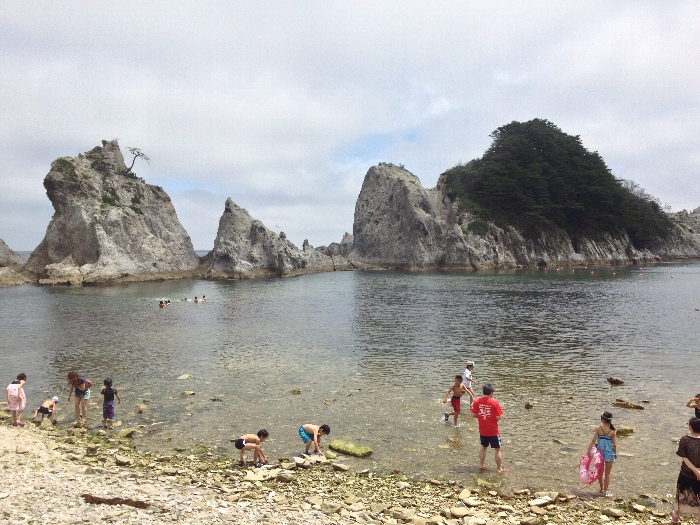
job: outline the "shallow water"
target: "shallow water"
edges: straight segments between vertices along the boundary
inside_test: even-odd
[[[373,447],[371,458],[348,461],[356,467],[388,471],[397,469],[413,477],[443,477],[473,482],[478,473],[478,434],[474,420],[463,415],[459,427],[444,423],[442,397],[467,360],[475,360],[474,378],[493,382],[505,413],[500,425],[504,448],[504,464],[513,470],[504,477],[488,471],[480,477],[492,483],[576,491],[578,462],[602,410],[611,410],[615,423],[636,427],[633,437],[619,438],[618,451],[633,457],[620,457],[614,467],[611,490],[617,494],[672,492],[679,466],[672,438],[683,435],[692,412],[683,405],[699,390],[694,355],[698,339],[700,263],[684,262],[637,268],[582,268],[476,273],[341,272],[280,279],[227,282],[187,281],[136,284],[101,288],[28,287],[0,288],[0,367],[8,383],[20,370],[28,373],[27,394],[32,408],[49,395],[60,394],[66,424],[74,419],[72,407],[66,405],[65,373],[76,368],[99,386],[103,377],[111,376],[124,401],[116,416],[125,425],[145,424],[139,446],[161,451],[202,442],[235,453],[230,439],[264,427],[272,434],[265,451],[273,458],[303,451],[296,429],[304,422],[329,423],[332,437],[344,437]],[[643,412],[610,407],[616,397],[650,401]],[[625,386],[612,388],[605,379],[611,374],[625,378]],[[180,302],[180,298],[207,295],[207,303]],[[134,404],[149,401],[146,414],[134,415]],[[163,297],[174,301],[166,310],[157,307]],[[102,413],[93,411],[89,422],[97,424]],[[196,396],[182,397],[182,390],[195,390]],[[486,465],[493,467],[493,453],[489,451]],[[182,374],[193,374],[190,380],[176,380]]]

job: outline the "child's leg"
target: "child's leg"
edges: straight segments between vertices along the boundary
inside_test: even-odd
[[[605,478],[603,484],[602,490],[607,493],[609,484],[610,475],[613,464],[613,462],[607,462],[606,460],[604,468],[604,476]]]
[[[82,399],[80,404],[82,417],[84,419],[86,418],[87,410],[87,401],[86,399]]]
[[[21,422],[21,416],[23,411],[21,410],[20,409],[17,413],[17,421],[20,422]]]
[[[495,460],[497,468],[497,471],[501,472],[502,466],[502,447],[501,449],[500,447],[495,449]]]
[[[17,411],[13,410],[11,411],[13,422],[14,425],[17,421]]]
[[[74,403],[75,413],[76,419],[80,419],[80,398],[76,396],[75,399]]]

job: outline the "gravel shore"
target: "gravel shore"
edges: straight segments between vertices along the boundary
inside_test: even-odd
[[[0,498],[0,519],[6,523],[146,523],[335,524],[374,524],[523,525],[566,523],[589,524],[616,521],[622,524],[666,523],[672,505],[665,495],[646,494],[632,499],[591,498],[589,494],[564,494],[526,489],[500,492],[498,484],[470,486],[463,480],[410,480],[402,475],[378,476],[367,470],[358,472],[343,463],[341,457],[328,459],[318,456],[281,458],[262,468],[235,468],[233,459],[199,446],[162,455],[134,450],[132,438],[137,429],[107,430],[53,426],[47,420],[41,428],[28,421],[25,427],[11,427],[5,418],[0,425],[0,452],[2,459]]]

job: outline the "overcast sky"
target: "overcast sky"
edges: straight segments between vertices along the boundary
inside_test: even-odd
[[[32,250],[41,241],[53,211],[42,184],[54,158],[86,152],[106,139],[118,138],[122,148],[139,147],[152,158],[150,165],[137,161],[134,172],[167,191],[196,249],[211,249],[227,196],[275,231],[284,231],[299,247],[305,237],[315,246],[340,240],[345,231],[352,231],[354,207],[367,168],[380,162],[402,164],[430,188],[449,167],[482,155],[491,143],[489,133],[508,122],[544,118],[581,139],[586,148],[598,151],[618,178],[632,179],[675,211],[700,207],[700,2],[576,2],[392,1],[362,2],[202,2],[0,2],[0,237],[14,250]]]

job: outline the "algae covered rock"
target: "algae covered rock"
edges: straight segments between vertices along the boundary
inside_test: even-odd
[[[357,457],[366,457],[372,454],[373,450],[366,446],[358,445],[347,440],[339,439],[329,442],[329,447],[333,450],[340,453]]]

